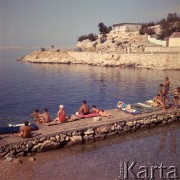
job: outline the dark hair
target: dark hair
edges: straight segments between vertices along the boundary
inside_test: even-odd
[[[35,109],[35,112],[39,112],[39,109]]]
[[[164,79],[169,80],[169,78],[167,77]]]
[[[24,125],[27,126],[29,125],[29,122],[28,121],[24,121]]]
[[[160,94],[157,94],[157,96],[160,96]]]
[[[83,100],[83,103],[86,104],[86,102],[87,101]]]
[[[178,92],[180,92],[180,87],[177,87]]]
[[[91,106],[94,108],[96,108],[96,106],[94,105]]]
[[[48,112],[48,109],[46,108],[43,110],[46,112]]]
[[[163,87],[165,85],[161,84],[159,86]]]

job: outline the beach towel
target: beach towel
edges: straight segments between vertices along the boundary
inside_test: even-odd
[[[122,109],[120,109],[121,111],[132,114],[133,115],[141,114],[141,111],[134,109],[132,110],[134,111],[129,111]]]
[[[137,110],[145,113],[149,113],[163,109],[161,107],[157,107],[144,103],[139,102],[139,103],[132,104],[131,107],[137,109]]]
[[[100,116],[100,114],[98,113],[93,113],[85,115],[77,114],[75,116],[81,119],[83,119],[87,118]]]

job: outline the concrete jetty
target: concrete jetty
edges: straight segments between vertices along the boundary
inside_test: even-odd
[[[40,152],[66,147],[77,144],[84,144],[89,142],[93,142],[99,140],[105,139],[113,135],[123,135],[130,132],[134,132],[141,129],[154,127],[159,126],[167,125],[171,123],[180,122],[180,108],[177,109],[169,109],[166,111],[162,110],[156,111],[149,113],[145,113],[134,115],[115,109],[107,110],[108,113],[113,114],[114,118],[101,117],[101,121],[94,121],[94,118],[90,118],[82,119],[76,121],[64,123],[59,125],[47,126],[43,124],[39,124],[39,130],[33,132],[33,138],[23,139],[15,134],[0,134],[0,156],[6,158],[4,159],[34,154],[32,153]]]

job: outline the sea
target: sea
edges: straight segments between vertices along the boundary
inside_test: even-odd
[[[35,64],[17,61],[21,56],[31,53],[31,49],[0,49],[0,126],[6,126],[10,124],[22,123],[26,120],[31,121],[30,114],[38,107],[42,113],[44,108],[48,108],[52,118],[55,118],[60,104],[64,105],[66,113],[70,115],[77,112],[83,100],[86,100],[89,105],[95,105],[100,108],[105,109],[109,109],[116,108],[116,105],[119,100],[129,103],[143,102],[152,98],[159,92],[159,84],[163,82],[165,77],[169,77],[171,82],[170,95],[173,88],[180,86],[180,71],[172,70],[142,69],[134,68],[104,67],[83,65],[65,64]],[[180,176],[180,125],[177,123],[168,126],[145,130],[122,136],[112,137],[106,140],[80,146],[56,150],[51,152],[42,153],[35,156],[36,160],[34,163],[24,160],[21,172],[16,165],[11,165],[10,170],[14,168],[13,177],[9,175],[9,179],[16,177],[18,179],[25,177],[28,179],[69,179],[123,179],[128,176],[128,179],[133,179],[144,169],[143,179],[149,179],[152,177],[151,168],[157,167],[154,173],[155,179],[171,179]],[[6,171],[1,171],[2,177],[6,177]],[[174,170],[175,173],[168,173]],[[162,170],[162,166],[167,168]],[[145,175],[145,170],[149,172]]]

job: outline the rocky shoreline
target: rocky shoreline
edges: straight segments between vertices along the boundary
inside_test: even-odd
[[[161,52],[150,52],[150,51],[142,53],[127,53],[121,54],[123,53],[109,52],[82,52],[76,51],[44,50],[45,51],[38,50],[40,51],[35,51],[28,55],[24,56],[20,59],[22,61],[20,62],[41,63],[48,63],[75,64],[84,64],[97,66],[114,67],[130,67],[141,68],[156,69],[160,69],[167,70],[165,69],[176,70],[180,70],[180,53],[176,51],[176,52],[165,53]]]

